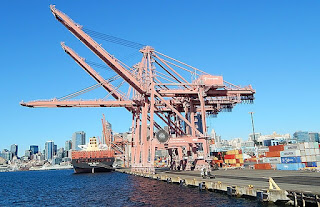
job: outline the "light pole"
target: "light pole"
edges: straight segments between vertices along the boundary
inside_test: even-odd
[[[253,140],[256,146],[257,142],[255,138],[254,124],[253,117],[254,112],[249,112],[249,114],[251,114],[252,127],[253,133]]]
[[[257,141],[255,137],[254,125],[253,116],[254,112],[249,112],[249,113],[251,116],[252,125],[253,135],[253,139],[255,147],[256,153],[256,160],[258,164],[258,152],[257,145]]]

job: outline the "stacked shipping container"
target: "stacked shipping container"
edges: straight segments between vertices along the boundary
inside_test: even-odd
[[[226,155],[224,155],[224,160],[225,164],[226,164],[233,167],[239,167],[243,166],[244,163],[242,151],[240,150],[230,150],[226,152]]]
[[[274,169],[283,170],[298,170],[302,169],[306,167],[320,167],[320,158],[319,143],[315,142],[308,142],[304,143],[287,145],[269,146],[269,152],[265,152],[265,156],[262,162],[270,164],[270,168]],[[260,166],[256,166],[256,169],[262,169],[262,165]],[[266,165],[266,169],[269,169],[269,165]]]
[[[299,144],[301,155],[301,160],[306,166],[307,167],[320,167],[320,156],[319,143],[315,142],[305,142],[307,143],[303,143]]]

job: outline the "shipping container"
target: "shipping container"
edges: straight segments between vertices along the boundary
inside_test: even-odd
[[[281,158],[279,157],[264,157],[263,160],[264,163],[268,163],[275,164],[281,163]]]
[[[295,144],[291,145],[286,145],[284,146],[284,150],[299,150],[300,148],[299,149],[299,144]]]
[[[306,161],[308,162],[312,162],[312,157],[310,156],[306,156]]]
[[[282,151],[284,150],[284,145],[278,145],[274,146],[269,146],[269,152]]]
[[[280,157],[280,151],[270,151],[272,152],[267,152],[265,153],[266,157]]]
[[[240,150],[230,150],[226,152],[226,155],[231,155],[242,154],[242,151]]]
[[[269,152],[269,147],[265,146],[266,147],[260,147],[258,148],[258,152],[261,153]]]
[[[225,163],[228,164],[236,164],[236,159],[225,159]]]
[[[239,154],[235,155],[235,158],[238,159],[243,159],[243,154]]]
[[[301,163],[302,161],[301,162],[301,157],[281,157],[281,163],[285,163],[283,164],[290,163]]]
[[[301,156],[301,162],[307,162],[307,160],[306,156]]]
[[[310,149],[310,155],[315,155],[315,149]]]
[[[236,155],[235,157],[235,154],[228,154],[224,156],[224,159],[235,159]]]
[[[300,151],[301,150],[293,150],[289,151],[281,151],[280,154],[281,157],[294,157],[301,156]]]
[[[299,143],[299,148],[300,150],[304,150],[305,148],[304,143]]]
[[[319,162],[320,162],[320,155],[316,155],[316,161]]]
[[[287,164],[277,164],[277,170],[299,170],[305,168],[305,164],[301,163],[289,163]]]
[[[306,167],[317,167],[317,162],[307,162]]]
[[[305,149],[305,152],[306,156],[310,156],[311,154],[311,153],[310,149]]]
[[[300,150],[301,157],[302,156],[306,156],[306,154],[305,150]]]
[[[255,169],[260,170],[266,170],[271,169],[271,164],[269,163],[258,163],[260,164],[256,164],[254,165]]]

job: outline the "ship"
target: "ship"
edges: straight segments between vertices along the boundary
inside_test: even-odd
[[[85,173],[106,172],[114,171],[113,164],[115,160],[115,155],[114,150],[110,149],[108,146],[99,144],[99,146],[97,142],[97,138],[93,137],[89,139],[89,141],[88,145],[81,146],[82,150],[76,151],[72,151],[72,163],[74,170],[75,173]]]

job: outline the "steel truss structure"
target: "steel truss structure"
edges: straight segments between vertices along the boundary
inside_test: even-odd
[[[206,116],[215,115],[222,111],[230,111],[236,104],[246,102],[251,103],[254,99],[255,90],[251,86],[241,87],[224,81],[222,76],[214,76],[159,52],[149,46],[141,48],[142,58],[139,63],[130,68],[110,54],[84,31],[80,25],[76,23],[52,4],[49,8],[57,20],[63,25],[117,74],[117,78],[121,78],[130,85],[128,92],[124,93],[110,83],[113,82],[105,79],[100,75],[81,57],[69,47],[62,43],[62,48],[71,57],[97,82],[97,86],[101,86],[116,100],[70,100],[71,95],[63,99],[55,99],[38,101],[22,102],[21,106],[34,107],[125,107],[132,115],[132,145],[130,166],[134,171],[154,172],[154,161],[155,151],[161,149],[168,149],[172,159],[172,166],[187,170],[198,166],[205,165],[209,157]],[[164,123],[167,127],[163,128]]]

